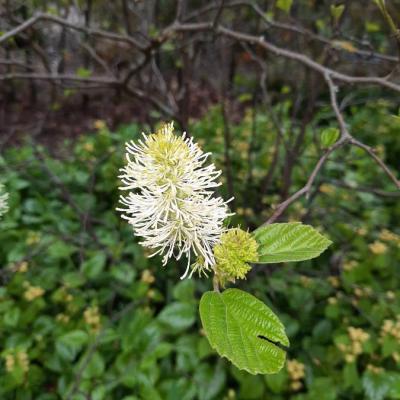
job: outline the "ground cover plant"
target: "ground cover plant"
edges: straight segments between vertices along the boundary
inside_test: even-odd
[[[277,375],[252,375],[238,369],[214,353],[204,333],[198,314],[198,302],[202,293],[211,289],[211,282],[195,277],[181,281],[177,278],[186,264],[172,261],[162,268],[160,259],[147,257],[146,251],[133,239],[131,230],[114,209],[118,206],[118,169],[124,165],[124,142],[140,136],[141,128],[131,124],[112,134],[104,124],[97,124],[98,130],[80,139],[69,156],[61,159],[51,157],[44,148],[30,144],[11,149],[1,158],[4,182],[9,193],[9,211],[3,216],[1,236],[2,287],[1,291],[2,357],[1,389],[3,398],[33,398],[37,399],[82,398],[176,398],[177,394],[184,398],[286,398],[311,399],[323,396],[328,399],[343,398],[398,398],[399,373],[398,304],[398,272],[394,264],[399,257],[399,236],[395,231],[395,219],[399,212],[397,198],[341,187],[335,183],[344,166],[339,158],[332,158],[315,189],[313,214],[308,211],[305,199],[289,208],[288,220],[304,220],[319,227],[333,242],[332,248],[317,259],[301,263],[255,265],[245,280],[236,285],[264,301],[282,320],[291,344],[286,365]],[[237,211],[230,224],[252,229],[261,222],[248,195],[248,187],[240,177],[247,168],[247,159],[239,155],[234,161],[238,195]],[[216,109],[190,127],[194,137],[213,153],[213,161],[220,167],[224,152],[219,136],[207,136],[221,130],[221,111]],[[397,144],[395,133],[399,123],[386,105],[371,104],[369,110],[355,110],[350,123],[363,127],[367,120],[385,128],[390,148]],[[348,156],[355,167],[346,174],[346,183],[356,179],[359,185],[381,178],[372,161],[356,150]],[[246,143],[253,119],[246,115],[236,127],[235,145]],[[255,172],[269,146],[263,139],[255,151]],[[261,113],[256,116],[259,132],[271,126],[271,122]],[[310,165],[317,144],[311,142],[303,165]],[[274,195],[272,190],[263,201],[273,203]],[[300,174],[296,180],[301,187],[303,180]],[[254,177],[254,185],[263,177]],[[220,188],[223,196],[227,185]]]

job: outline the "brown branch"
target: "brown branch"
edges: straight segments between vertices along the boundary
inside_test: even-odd
[[[273,28],[288,31],[305,36],[311,39],[322,43],[343,51],[343,49],[336,47],[334,42],[328,38],[327,38],[301,26],[292,24],[288,24],[272,20],[266,17],[265,13],[255,2],[251,1],[238,0],[238,1],[225,2],[224,8],[232,8],[244,6],[249,7],[259,16],[268,28]],[[366,50],[355,49],[351,53],[367,59],[378,59],[389,62],[394,63],[398,61],[397,57]],[[216,4],[210,4],[202,8],[187,15],[184,21],[189,21],[216,9],[220,6]]]
[[[324,153],[317,163],[312,172],[305,185],[301,189],[297,191],[293,194],[287,199],[283,202],[278,205],[272,215],[263,225],[266,225],[275,222],[288,207],[295,201],[304,195],[308,195],[311,189],[318,174],[328,159],[328,158],[333,152],[347,143],[349,139],[345,137],[343,137]]]
[[[394,183],[399,191],[400,189],[400,182],[389,168],[376,154],[373,148],[361,142],[354,138],[352,138],[349,143],[360,148],[364,150],[381,168],[386,174]]]
[[[399,190],[400,188],[400,182],[385,163],[377,156],[372,148],[356,139],[349,133],[343,116],[339,108],[336,96],[337,89],[328,73],[324,76],[329,88],[331,100],[331,104],[334,111],[343,137],[347,138],[349,143],[362,149],[380,166],[387,175],[394,183]]]
[[[37,80],[62,81],[73,81],[87,83],[98,83],[106,85],[117,85],[121,83],[115,78],[101,77],[80,77],[76,75],[60,74],[36,73],[30,73],[32,74],[24,73],[9,73],[11,74],[0,75],[0,80],[12,80],[16,79]]]
[[[286,209],[295,201],[304,195],[308,195],[318,174],[328,159],[329,155],[333,153],[337,149],[347,144],[355,145],[365,150],[393,181],[398,189],[400,189],[400,183],[383,161],[374,153],[373,149],[354,138],[348,131],[344,118],[339,108],[336,95],[337,89],[332,80],[330,75],[327,72],[324,76],[329,88],[331,103],[333,109],[339,125],[341,133],[340,139],[324,153],[324,155],[320,158],[305,185],[283,202],[279,204],[274,212],[264,225],[271,223],[277,220]]]
[[[62,18],[47,14],[39,14],[29,19],[15,28],[0,36],[0,44],[4,42],[10,38],[17,35],[22,32],[26,30],[40,21],[47,21],[59,24],[68,28],[86,33],[86,34],[105,38],[106,39],[125,42],[139,49],[144,48],[141,44],[132,37],[127,35],[123,35],[111,32],[90,28],[85,26],[79,25],[74,24]]]
[[[24,63],[17,60],[11,59],[5,60],[7,59],[0,59],[0,65],[13,66],[19,67],[28,70],[33,70],[33,67],[30,65]]]
[[[229,124],[229,120],[227,115],[226,104],[226,100],[224,97],[222,100],[222,113],[224,129],[223,128],[224,144],[224,158],[225,170],[227,181],[228,197],[233,199],[231,202],[231,206],[234,210],[235,207],[234,190],[234,183],[232,171],[232,162],[230,153],[231,151],[231,133]]]
[[[382,190],[370,187],[359,186],[355,186],[351,184],[344,182],[336,180],[327,180],[327,182],[333,185],[341,188],[350,190],[358,192],[362,192],[374,194],[374,195],[389,198],[396,198],[400,197],[400,191],[393,192],[387,191]]]
[[[265,40],[264,36],[257,36],[246,33],[233,30],[220,25],[215,30],[220,34],[229,37],[235,40],[246,42],[253,45],[257,45],[278,56],[297,61],[313,70],[318,72],[322,75],[329,74],[333,79],[351,84],[370,84],[377,85],[391,89],[400,92],[400,85],[387,80],[386,78],[376,77],[367,77],[353,76],[345,74],[324,66],[305,55],[297,52],[279,47]],[[213,31],[213,22],[203,22],[199,23],[176,24],[169,28],[176,31]]]

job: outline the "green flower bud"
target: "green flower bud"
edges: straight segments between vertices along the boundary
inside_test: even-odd
[[[258,244],[251,234],[239,228],[233,228],[224,233],[221,237],[221,242],[214,247],[214,254],[216,262],[215,268],[215,272],[220,284],[224,287],[227,281],[233,282],[237,279],[245,279],[246,275],[252,267],[247,263],[258,261],[259,257],[258,252]]]

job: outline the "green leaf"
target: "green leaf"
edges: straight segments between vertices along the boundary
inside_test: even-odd
[[[79,77],[83,78],[87,78],[91,76],[92,75],[92,71],[82,67],[79,67],[76,71],[76,75]]]
[[[292,6],[293,0],[277,0],[276,5],[278,8],[286,12],[286,13],[290,13],[289,12]]]
[[[362,382],[365,393],[367,399],[374,400],[383,400],[387,394],[390,389],[390,382],[387,377],[383,374],[377,374],[370,372],[366,372],[363,376]]]
[[[332,146],[338,139],[340,135],[340,133],[339,129],[333,127],[329,127],[329,128],[324,129],[321,134],[321,143],[324,148],[328,148]]]
[[[338,22],[344,11],[345,7],[345,5],[333,5],[333,3],[330,7],[330,11],[332,16],[336,23]]]
[[[314,258],[320,255],[332,242],[326,238],[309,225],[304,225],[298,221],[294,223],[279,223],[263,226],[254,231],[253,235],[259,244],[259,259],[257,263],[275,263],[306,260]]]
[[[210,400],[215,399],[217,395],[221,392],[225,385],[226,378],[224,369],[222,369],[220,364],[217,365],[217,367],[205,364],[201,364],[196,368],[196,372],[193,379],[196,384],[198,392],[198,396],[199,400]],[[207,382],[206,386],[203,382]]]
[[[284,330],[284,327],[275,314],[263,303],[252,295],[237,289],[227,289],[223,293],[215,292],[205,292],[200,301],[200,315],[204,330],[211,345],[220,355],[227,358],[236,366],[253,374],[258,374],[277,373],[283,366],[287,352],[281,347],[290,345]]]
[[[343,381],[344,387],[349,388],[354,388],[358,385],[359,381],[359,377],[357,369],[356,363],[352,362],[354,363],[346,363],[343,369]]]
[[[4,318],[4,323],[6,326],[13,327],[17,326],[19,319],[20,319],[21,311],[20,309],[16,307],[12,307],[5,313]]]
[[[83,263],[82,266],[82,271],[84,275],[91,279],[98,277],[104,268],[106,262],[106,258],[104,254],[102,253],[97,253],[88,260]]]
[[[189,304],[176,302],[170,304],[163,309],[158,316],[158,320],[165,326],[175,331],[184,330],[190,327],[195,321],[195,314],[193,306]]]
[[[71,288],[77,288],[84,285],[86,280],[84,276],[78,272],[71,272],[63,275],[62,279],[65,285],[66,285]]]
[[[56,350],[58,354],[66,360],[71,361],[75,358],[78,353],[87,342],[88,340],[88,335],[86,332],[79,330],[75,330],[61,336],[56,342]]]
[[[193,280],[185,279],[180,282],[174,287],[173,291],[173,295],[175,299],[183,303],[188,303],[193,301],[194,299],[195,284]]]
[[[272,375],[266,375],[265,377],[265,381],[270,390],[274,393],[277,394],[284,392],[287,386],[288,382],[288,374],[286,370],[282,369],[279,373]]]
[[[104,372],[105,368],[105,363],[103,358],[99,352],[94,352],[93,354],[89,356],[90,358],[82,374],[83,377],[87,379],[98,377],[101,377]],[[85,363],[86,358],[82,358],[82,363]]]

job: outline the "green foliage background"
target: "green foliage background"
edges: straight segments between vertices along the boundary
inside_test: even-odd
[[[21,147],[9,149],[0,159],[2,176],[10,195],[10,210],[1,222],[0,237],[0,399],[64,399],[182,400],[199,399],[284,399],[311,400],[400,398],[400,366],[399,236],[394,235],[400,215],[399,198],[336,186],[337,179],[358,187],[377,187],[386,192],[392,190],[391,184],[367,157],[357,147],[339,152],[328,163],[310,197],[294,204],[286,214],[287,220],[303,220],[319,228],[334,242],[331,248],[317,259],[302,263],[278,265],[257,265],[240,285],[270,306],[284,323],[291,344],[287,366],[278,375],[254,376],[238,370],[212,350],[202,332],[198,314],[198,300],[203,292],[210,289],[210,280],[198,279],[179,281],[183,266],[173,262],[163,269],[159,258],[149,259],[128,226],[115,211],[118,201],[118,169],[124,163],[124,142],[135,138],[148,127],[128,125],[112,133],[103,124],[74,144],[66,142],[58,157],[50,156],[44,148],[28,142]],[[274,153],[273,125],[262,110],[247,110],[240,122],[232,125],[232,156],[237,213],[231,223],[254,229],[270,215],[281,182],[276,178],[260,200],[258,189]],[[367,106],[353,108],[347,119],[358,138],[378,147],[377,151],[394,168],[398,167],[399,142],[397,137],[400,123],[386,102],[371,100]],[[214,108],[201,120],[191,121],[190,132],[206,151],[213,152],[213,161],[223,169],[223,122],[220,108]],[[305,153],[295,171],[293,190],[303,185],[320,152],[321,146],[318,133],[306,143]],[[289,106],[278,105],[285,134],[290,135]],[[326,127],[327,111],[322,109],[312,126],[319,133]]]

